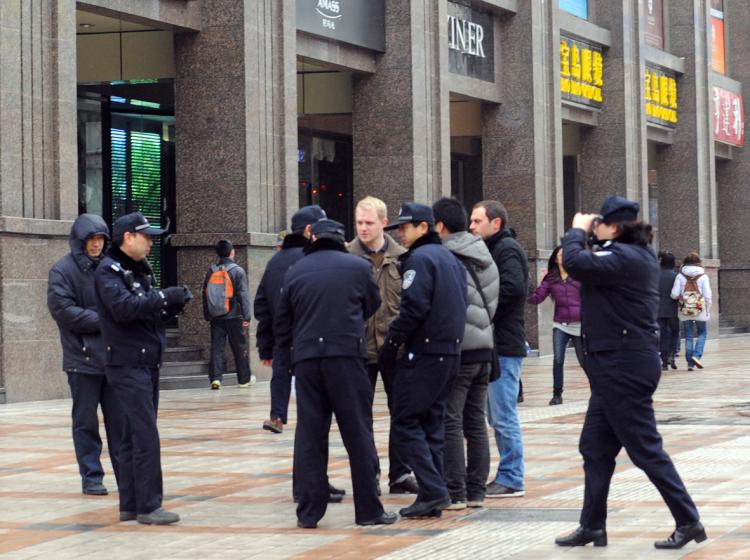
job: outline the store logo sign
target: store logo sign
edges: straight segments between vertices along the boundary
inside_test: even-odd
[[[743,99],[741,95],[715,86],[713,86],[712,98],[714,127],[713,134],[715,140],[721,142],[737,146],[744,146],[744,140],[745,118]]]
[[[382,52],[385,50],[385,5],[384,0],[296,0],[297,29],[308,33],[367,48]]]
[[[339,0],[317,0],[317,5],[315,10],[322,18],[321,25],[325,28],[332,29],[336,29],[336,20],[342,18],[341,7]]]
[[[677,82],[674,73],[664,71],[647,65],[645,72],[644,88],[646,103],[646,113],[648,121],[672,127],[676,125],[678,120],[677,111],[678,107],[677,88]]]
[[[602,89],[604,84],[603,77],[604,70],[602,49],[597,45],[563,36],[560,41],[560,86],[562,99],[600,108],[603,100]]]
[[[449,48],[464,54],[481,58],[486,58],[483,42],[485,33],[482,25],[452,16],[448,16],[449,32]]]
[[[495,75],[494,56],[495,52],[494,35],[494,18],[492,13],[474,9],[470,6],[462,3],[449,1],[447,22],[448,28],[449,69],[451,73],[460,74],[485,81],[495,82]]]

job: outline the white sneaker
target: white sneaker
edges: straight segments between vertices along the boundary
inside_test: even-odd
[[[454,511],[461,510],[468,508],[466,502],[462,501],[452,501],[450,505],[444,509]]]
[[[211,382],[211,387],[210,385],[211,390],[217,390],[221,389],[221,382],[217,380],[215,380]]]
[[[695,357],[692,357],[691,359],[694,365],[699,369],[703,369],[703,365],[699,359]]]

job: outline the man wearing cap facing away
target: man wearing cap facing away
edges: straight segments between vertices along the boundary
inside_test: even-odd
[[[449,395],[460,365],[461,345],[465,328],[467,305],[467,282],[465,269],[452,253],[442,245],[441,239],[434,229],[435,221],[432,208],[416,203],[403,203],[397,219],[385,229],[398,228],[401,243],[409,250],[399,258],[403,280],[399,313],[390,325],[386,340],[379,352],[379,360],[382,370],[396,369],[392,391],[392,434],[396,439],[399,453],[415,474],[419,488],[416,500],[411,506],[401,509],[400,514],[405,517],[438,517],[452,503],[443,476],[444,419]],[[403,346],[403,356],[398,360],[398,353]]]
[[[162,508],[163,494],[159,435],[157,429],[159,369],[166,344],[165,322],[180,313],[192,296],[185,286],[159,289],[155,287],[153,273],[146,259],[153,243],[152,236],[162,236],[166,231],[152,226],[140,211],[118,217],[113,226],[112,245],[96,271],[95,282],[97,306],[106,353],[105,376],[113,387],[123,413],[123,428],[119,459],[119,473],[118,480],[121,521],[137,520],[141,524],[169,524],[179,521],[179,516]]]
[[[366,357],[365,322],[381,304],[378,286],[373,282],[370,264],[363,259],[348,254],[345,244],[343,225],[332,220],[324,219],[312,224],[312,242],[305,250],[305,256],[286,272],[274,326],[274,331],[282,362],[293,367],[297,390],[297,426],[295,436],[294,478],[298,488],[297,525],[302,528],[315,528],[325,513],[329,497],[327,478],[328,439],[332,413],[335,413],[340,432],[349,457],[354,494],[355,520],[358,525],[392,524],[398,519],[395,514],[385,512],[377,494],[377,456],[372,432],[371,387],[365,364]]]

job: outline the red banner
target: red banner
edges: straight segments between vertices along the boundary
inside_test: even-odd
[[[736,93],[714,86],[712,98],[714,129],[714,139],[717,141],[737,146],[744,146],[744,136],[745,116],[742,96]]]

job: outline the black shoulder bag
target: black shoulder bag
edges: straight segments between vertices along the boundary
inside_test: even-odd
[[[485,296],[481,287],[481,284],[477,275],[470,263],[464,262],[463,264],[472,278],[475,284],[475,286],[481,298],[489,318],[491,331],[493,336],[492,357],[491,368],[489,378],[489,382],[494,382],[500,378],[500,368],[498,355],[494,340],[494,325],[493,318],[490,313],[489,307]]]

